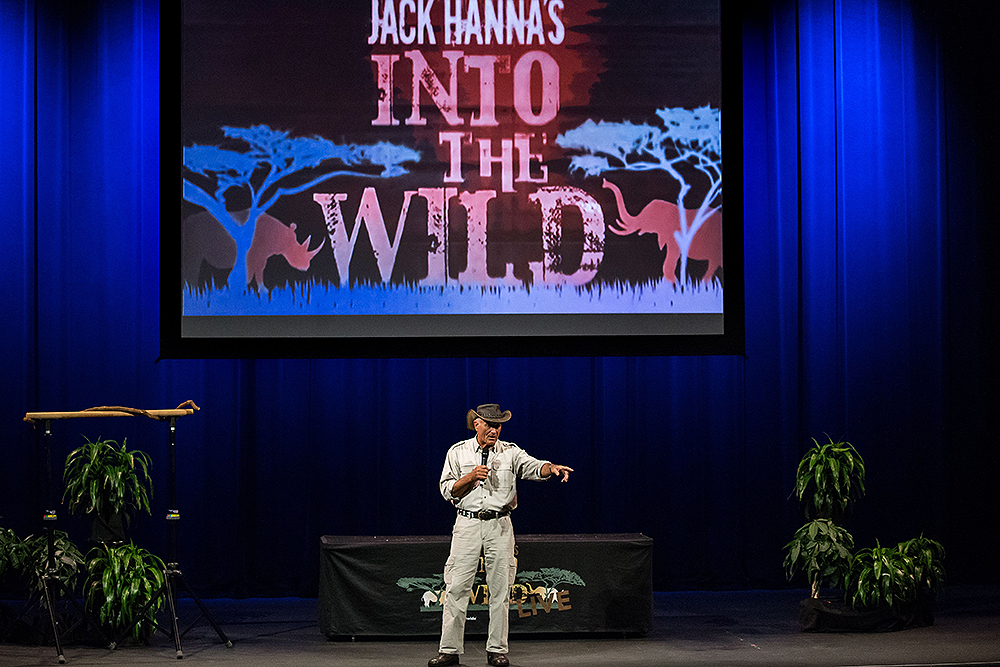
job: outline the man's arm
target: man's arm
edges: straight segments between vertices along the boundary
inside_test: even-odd
[[[439,484],[441,494],[447,501],[455,503],[470,492],[475,487],[477,481],[486,479],[489,470],[486,466],[478,465],[469,473],[463,476],[460,475],[461,466],[458,456],[457,450],[453,447],[449,452],[446,458]]]
[[[476,482],[482,480],[486,479],[489,470],[487,466],[477,465],[471,472],[455,481],[451,492],[452,498],[456,500],[460,499],[469,493],[472,489],[476,487]]]
[[[562,477],[563,482],[568,481],[569,473],[574,472],[573,468],[534,458],[518,447],[515,451],[514,471],[519,478],[538,481],[547,479],[554,475]]]

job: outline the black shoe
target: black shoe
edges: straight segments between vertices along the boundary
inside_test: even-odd
[[[488,658],[488,664],[494,667],[509,667],[509,661],[506,654],[502,653],[487,652]]]
[[[428,665],[430,667],[441,667],[453,665],[459,665],[459,655],[455,654],[449,654],[441,653],[435,658],[429,660]]]

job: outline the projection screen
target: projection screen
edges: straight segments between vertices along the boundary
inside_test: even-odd
[[[177,15],[163,14],[163,175],[180,165],[180,184],[165,175],[161,223],[162,357],[271,357],[704,354],[740,354],[743,348],[742,213],[739,206],[740,86],[723,85],[724,33],[719,1],[479,0],[372,0],[263,2],[219,0],[184,0]],[[731,200],[722,214],[722,107],[726,88]],[[179,76],[166,73],[178,58]]]

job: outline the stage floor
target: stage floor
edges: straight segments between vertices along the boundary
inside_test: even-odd
[[[937,603],[934,626],[880,634],[801,633],[798,624],[798,603],[805,591],[675,592],[654,594],[654,631],[643,637],[542,637],[531,635],[511,638],[510,664],[516,667],[541,666],[733,665],[804,666],[1000,665],[1000,587],[950,587]],[[318,631],[317,599],[282,598],[204,601],[234,646],[226,649],[213,629],[202,619],[183,639],[184,661],[207,665],[237,665],[241,667],[422,666],[436,654],[436,639],[398,640],[329,641]],[[149,646],[122,646],[113,651],[80,644],[63,646],[68,665],[89,666],[120,665],[164,665],[176,657],[172,641],[159,633]],[[0,644],[0,667],[20,667],[57,664],[54,647]],[[486,665],[483,637],[469,637],[461,665]],[[182,629],[197,618],[196,609],[190,600],[179,600]]]

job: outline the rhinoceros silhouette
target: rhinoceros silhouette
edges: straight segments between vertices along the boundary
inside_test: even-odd
[[[217,219],[210,212],[204,211],[185,218],[182,222],[182,276],[184,283],[196,289],[204,289],[211,280],[219,287],[226,282],[226,277],[237,261],[236,243]],[[325,244],[325,240],[315,249],[309,250],[311,236],[299,243],[295,234],[296,227],[295,223],[288,225],[266,213],[261,213],[257,220],[251,245],[244,260],[246,264],[247,285],[255,280],[259,288],[263,288],[263,275],[268,258],[277,255],[283,256],[293,268],[303,271],[308,270],[312,260]],[[233,213],[234,220],[246,220],[248,211]]]

